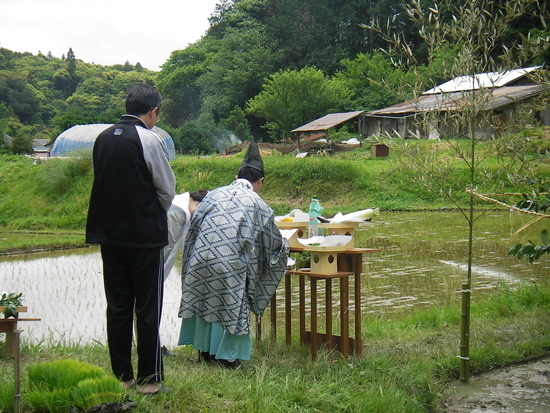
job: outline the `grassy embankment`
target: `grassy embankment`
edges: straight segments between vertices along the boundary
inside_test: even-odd
[[[177,356],[165,358],[167,378],[171,391],[152,398],[144,398],[130,391],[130,397],[138,402],[137,412],[378,412],[408,413],[437,411],[448,381],[459,377],[458,340],[460,328],[460,310],[454,307],[418,311],[404,318],[370,315],[364,319],[365,354],[345,360],[335,354],[322,351],[316,362],[311,361],[307,349],[296,345],[288,348],[280,341],[264,340],[255,346],[248,370],[229,371],[196,363],[196,353],[187,348],[177,348]],[[414,171],[397,164],[400,149],[392,147],[389,159],[372,159],[366,150],[337,155],[333,158],[296,159],[282,156],[264,156],[268,176],[263,196],[280,215],[295,207],[306,208],[313,193],[319,196],[328,216],[338,211],[347,212],[373,206],[388,210],[454,207],[436,193],[426,191]],[[82,243],[81,235],[70,240],[61,233],[82,233],[91,178],[87,162],[56,160],[36,166],[20,158],[1,158],[0,163],[0,224],[4,230],[57,232],[50,244]],[[514,289],[504,286],[496,292],[472,303],[471,369],[476,372],[550,351],[550,283],[543,282]],[[172,164],[178,179],[178,190],[217,187],[231,181],[240,162],[240,158],[205,158],[181,157]],[[24,345],[23,366],[61,357],[72,357],[104,367],[108,371],[107,348],[101,344],[82,346],[60,343],[48,346]],[[461,162],[440,144],[445,162],[456,162],[454,192],[463,206],[467,200],[463,192],[468,174]],[[493,157],[485,162],[484,167],[493,171],[493,179],[484,183],[480,192],[494,192],[500,171]],[[5,351],[0,349],[0,375],[6,383],[10,382],[12,363]],[[506,185],[498,189],[503,192],[516,192],[523,188]],[[548,164],[541,163],[541,176],[548,176]],[[11,236],[11,231],[2,235],[2,249]],[[23,390],[28,383],[23,374]],[[0,389],[10,388],[2,383]],[[48,245],[41,241],[34,245]]]
[[[267,176],[262,196],[273,208],[276,214],[284,214],[294,208],[307,210],[311,196],[317,195],[325,209],[325,215],[330,216],[339,211],[344,213],[371,207],[379,207],[381,211],[453,208],[453,204],[441,195],[440,183],[449,191],[460,205],[467,206],[468,169],[449,144],[432,141],[406,141],[399,143],[390,143],[390,156],[386,158],[372,158],[368,146],[349,152],[341,152],[331,157],[316,156],[297,159],[290,155],[284,156],[276,152],[263,154]],[[53,159],[35,166],[32,160],[22,157],[0,156],[0,252],[8,250],[69,245],[82,245],[87,206],[92,179],[91,165],[88,159]],[[242,159],[242,154],[236,156],[203,158],[181,156],[171,163],[177,178],[177,191],[195,190],[199,188],[212,189],[229,183],[234,177]],[[510,183],[504,170],[494,153],[477,168],[483,178],[478,179],[478,192],[529,192],[532,188]],[[546,162],[540,162],[537,173],[542,177],[550,175],[550,165]],[[438,159],[436,163],[412,166],[410,154],[416,159]],[[467,148],[468,140],[454,142],[459,146]],[[452,170],[434,169],[440,166],[452,166]],[[475,201],[479,207],[487,207],[486,203]],[[479,150],[489,146],[489,142],[479,146]]]

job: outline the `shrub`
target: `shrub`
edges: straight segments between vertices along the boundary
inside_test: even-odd
[[[82,178],[86,177],[92,171],[92,165],[89,154],[88,156],[75,157],[64,159],[53,159],[44,164],[41,170],[41,184],[42,189],[50,198],[54,200],[63,195],[73,186],[78,184]]]

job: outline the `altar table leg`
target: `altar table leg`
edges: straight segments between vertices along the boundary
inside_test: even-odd
[[[306,344],[305,335],[305,277],[299,275],[299,320],[300,342],[302,344]]]
[[[291,291],[291,276],[289,273],[285,273],[285,337],[287,345],[291,345],[292,336],[291,327],[291,322],[292,318],[291,309],[292,309],[291,304],[292,300]]]
[[[260,342],[262,337],[262,327],[261,316],[256,315],[256,338],[257,342]]]
[[[362,325],[361,306],[361,284],[362,262],[362,256],[355,256],[355,289],[354,293],[355,297],[355,310],[354,314],[355,320],[355,355],[357,356],[363,353],[363,347],[361,329]]]
[[[341,306],[340,313],[341,311],[341,351],[344,357],[347,357],[349,354],[349,293],[349,278],[347,277],[340,278]]]
[[[272,341],[276,341],[277,326],[277,321],[276,298],[276,294],[275,292],[271,300],[271,310],[270,314],[271,324],[271,339]]]
[[[311,340],[311,350],[312,360],[316,359],[318,348],[318,343],[317,328],[318,330],[317,321],[317,280],[311,276],[311,332],[310,336]]]
[[[332,279],[328,278],[326,280],[326,312],[325,310],[326,316],[326,346],[328,350],[333,350],[333,336],[332,325],[333,321],[332,304]]]

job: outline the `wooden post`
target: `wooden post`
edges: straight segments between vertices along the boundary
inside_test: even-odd
[[[20,330],[14,330],[13,333],[14,359],[14,413],[20,413],[20,396],[21,398],[20,389]]]

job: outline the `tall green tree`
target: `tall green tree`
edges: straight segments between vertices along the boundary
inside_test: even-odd
[[[218,50],[220,41],[213,38],[208,38],[197,42],[182,50],[173,51],[156,78],[156,85],[165,99],[163,113],[166,122],[174,127],[178,127],[188,120],[198,118],[201,107],[201,91],[197,81],[207,70],[209,62]]]
[[[248,113],[267,120],[266,127],[269,131],[272,138],[279,139],[288,138],[291,130],[332,111],[336,111],[345,104],[350,92],[339,82],[329,79],[319,69],[312,67],[307,67],[297,71],[287,70],[278,72],[270,77],[265,83],[262,91],[248,102],[247,109]]]
[[[76,58],[72,48],[69,48],[66,59],[67,65],[67,71],[70,77],[69,78],[68,95],[70,96],[76,89],[77,80],[76,73]]]
[[[343,69],[335,74],[334,78],[343,84],[346,88],[350,90],[350,102],[346,109],[351,111],[360,110],[370,111],[390,106],[401,101],[404,95],[397,92],[401,85],[405,86],[412,80],[413,74],[407,73],[393,65],[391,59],[379,52],[374,52],[371,54],[358,54],[355,59],[344,59],[341,63]]]
[[[262,26],[253,25],[235,29],[229,29],[225,34],[221,42],[219,51],[212,58],[205,73],[201,75],[197,82],[201,92],[202,102],[201,112],[212,113],[217,120],[227,117],[235,105],[244,108],[247,101],[259,92],[265,77],[274,72],[279,54]]]
[[[26,79],[20,75],[11,71],[2,70],[0,73],[0,103],[4,102],[10,107],[21,122],[27,123],[34,119],[34,115],[39,112],[40,102],[33,89],[26,83]]]

